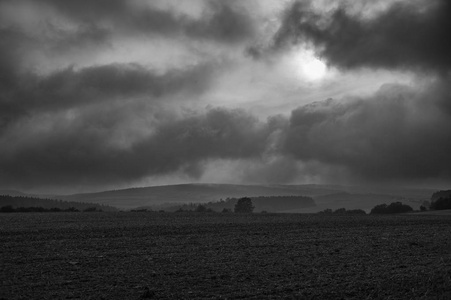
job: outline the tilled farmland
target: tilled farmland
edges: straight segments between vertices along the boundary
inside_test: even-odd
[[[0,299],[227,299],[273,299],[280,298],[309,299],[401,299],[451,299],[451,217],[415,214],[390,216],[332,216],[289,214],[171,213],[129,213],[21,213],[0,215]]]

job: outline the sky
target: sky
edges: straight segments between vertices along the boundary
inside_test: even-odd
[[[451,175],[451,2],[446,0],[313,1],[247,0],[95,0],[0,0],[0,188],[32,192],[69,193],[182,183],[293,184],[392,185],[400,186],[449,188]]]

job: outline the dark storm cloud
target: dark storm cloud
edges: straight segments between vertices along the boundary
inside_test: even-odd
[[[244,112],[212,109],[203,114],[181,117],[177,113],[165,111],[167,101],[183,103],[185,98],[192,100],[209,88],[216,73],[224,70],[223,60],[204,57],[201,62],[189,62],[180,67],[169,67],[172,62],[163,70],[153,70],[138,64],[113,63],[83,67],[77,65],[56,69],[47,58],[56,54],[60,60],[69,59],[64,65],[71,65],[69,52],[81,51],[74,61],[82,59],[91,52],[83,52],[91,46],[108,45],[110,41],[120,42],[123,37],[135,39],[137,34],[156,35],[171,39],[185,37],[214,42],[235,43],[252,36],[254,28],[247,13],[234,2],[210,1],[205,3],[205,11],[199,19],[169,11],[158,10],[150,7],[137,8],[131,1],[44,1],[39,3],[38,14],[47,9],[52,17],[37,24],[37,28],[29,28],[35,19],[28,23],[19,18],[15,25],[10,19],[2,23],[0,29],[0,181],[2,185],[31,188],[82,185],[91,186],[132,181],[148,176],[180,172],[198,177],[203,171],[203,164],[206,160],[220,158],[234,159],[258,156],[263,150],[268,130],[263,123]],[[32,12],[36,4],[32,1],[0,1],[13,5],[30,5]],[[41,60],[50,64],[42,67]]]
[[[46,112],[79,107],[91,104],[97,104],[108,101],[121,100],[125,101],[135,98],[145,98],[152,102],[158,101],[162,96],[178,93],[182,91],[188,94],[199,94],[208,87],[215,64],[205,64],[181,70],[171,69],[162,74],[158,74],[136,64],[109,64],[111,65],[95,66],[76,70],[72,67],[43,76],[28,74],[18,76],[8,84],[5,80],[3,84],[3,93],[0,99],[0,107],[2,111],[0,115],[0,129],[20,117],[39,112]]]
[[[269,131],[267,126],[245,112],[238,110],[212,109],[204,113],[173,120],[161,120],[153,129],[154,133],[126,148],[117,146],[110,140],[110,136],[117,128],[121,114],[101,115],[88,119],[79,120],[73,123],[56,126],[53,130],[39,136],[30,135],[18,146],[0,147],[0,180],[5,184],[18,187],[87,185],[94,186],[100,184],[132,181],[149,175],[164,174],[180,170],[193,176],[202,173],[202,162],[208,159],[223,158],[247,158],[258,157],[264,150]]]
[[[206,39],[229,43],[233,43],[245,40],[254,34],[254,25],[249,14],[235,1],[205,1],[205,10],[201,17],[197,19],[169,10],[164,10],[142,5],[138,7],[136,2],[132,1],[112,0],[104,0],[92,1],[84,0],[80,1],[62,0],[45,0],[41,2],[47,4],[69,18],[82,24],[105,24],[113,32],[119,30],[135,33],[154,34],[161,35],[165,37],[176,36],[185,36],[196,39]],[[97,27],[92,27],[97,30]]]
[[[19,30],[12,28],[2,28],[0,31],[0,107],[0,130],[11,122],[15,120],[18,116],[23,115],[23,110],[14,103],[12,99],[14,92],[20,88],[21,84],[21,79],[23,75],[20,70],[20,57],[23,53],[25,48],[31,43],[29,38]]]
[[[112,36],[112,32],[106,28],[93,23],[91,24],[83,24],[72,30],[64,30],[52,24],[47,24],[46,29],[52,36],[41,42],[47,45],[46,46],[49,52],[61,53],[61,54],[69,52],[78,51],[92,46],[99,47],[103,46],[106,47],[111,47],[110,40]]]
[[[300,43],[313,44],[319,55],[327,60],[330,64],[346,69],[362,67],[381,68],[394,68],[423,69],[447,72],[451,69],[451,41],[449,37],[451,30],[451,1],[445,0],[435,0],[420,4],[407,1],[394,3],[386,10],[373,17],[363,17],[357,14],[350,14],[344,6],[329,14],[321,14],[313,11],[308,1],[296,2],[287,10],[284,16],[282,25],[275,37],[275,47],[281,47],[288,43]]]
[[[76,117],[67,119],[64,114],[51,114],[38,124],[39,116],[27,119],[17,128],[6,132],[0,140],[0,179],[4,185],[16,188],[88,186],[96,187],[107,184],[132,182],[153,175],[187,174],[193,178],[201,176],[208,161],[223,160],[252,162],[243,166],[247,180],[282,182],[295,178],[302,170],[319,178],[327,178],[331,174],[346,174],[349,178],[372,182],[399,181],[436,178],[451,178],[451,111],[450,107],[451,87],[449,80],[442,79],[431,83],[423,83],[413,87],[398,85],[385,85],[372,97],[339,100],[328,100],[307,105],[294,110],[288,120],[281,116],[273,117],[264,122],[240,110],[210,109],[204,113],[182,116],[161,114],[153,122],[142,126],[132,122],[139,117],[140,107],[122,106],[118,102],[110,110],[102,106],[90,108]],[[120,142],[123,136],[139,130],[142,134],[125,143]],[[51,128],[39,130],[41,123]],[[38,126],[37,130],[29,129],[34,123]],[[240,172],[239,165],[235,171]]]
[[[442,108],[449,105],[451,98],[450,80],[442,80],[418,89],[399,85],[385,85],[375,95],[368,99],[355,99],[348,101],[329,100],[310,104],[293,111],[290,120],[290,126],[286,133],[284,152],[302,161],[317,161],[332,167],[344,167],[357,178],[373,181],[451,177],[451,113]]]
[[[6,26],[0,29],[0,131],[21,117],[30,116],[37,112],[44,112],[65,109],[107,101],[122,100],[129,100],[135,98],[146,98],[150,101],[155,101],[163,96],[183,92],[189,95],[200,93],[209,87],[214,74],[220,67],[218,63],[206,61],[181,68],[174,68],[163,71],[158,71],[146,68],[137,64],[123,64],[113,63],[105,65],[97,65],[81,68],[70,67],[60,70],[56,70],[44,75],[34,71],[28,64],[27,58],[31,51],[42,46],[39,42],[48,43],[46,55],[51,55],[53,50],[64,51],[75,50],[85,46],[95,40],[103,41],[104,32],[93,25],[84,25],[77,29],[73,35],[69,34],[65,31],[59,33],[56,27],[49,25],[52,38],[34,36],[19,26]],[[54,48],[64,44],[63,48]]]
[[[17,28],[9,27],[4,28],[0,28],[0,96],[6,95],[6,90],[18,83],[21,67],[21,57],[26,53],[27,49],[33,45],[35,41],[21,30]]]

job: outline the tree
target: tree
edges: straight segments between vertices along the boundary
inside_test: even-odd
[[[244,198],[240,198],[235,205],[234,210],[235,213],[252,213],[254,209],[251,198],[245,197]]]

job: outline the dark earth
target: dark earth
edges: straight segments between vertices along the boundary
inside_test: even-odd
[[[226,299],[274,299],[279,298],[296,299],[451,299],[451,216],[414,214],[390,216],[328,216],[301,214],[270,214],[121,212],[117,213],[30,213],[0,214],[0,299]]]

